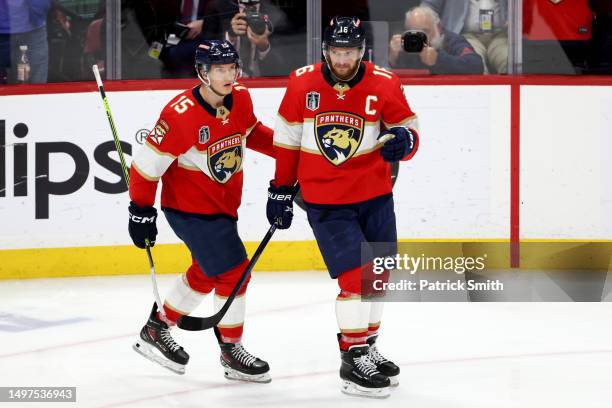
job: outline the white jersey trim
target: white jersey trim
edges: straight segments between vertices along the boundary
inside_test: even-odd
[[[133,163],[141,175],[146,178],[156,180],[161,177],[176,158],[176,157],[168,153],[161,152],[147,142],[145,143],[133,160]]]
[[[302,143],[302,132],[304,127],[304,123],[292,123],[288,122],[279,114],[275,124],[273,140],[275,145],[281,145],[299,147]]]

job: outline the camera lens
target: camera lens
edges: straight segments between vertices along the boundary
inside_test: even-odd
[[[402,36],[402,41],[404,50],[409,53],[416,53],[421,52],[425,45],[427,41],[427,37],[425,33],[421,31],[413,30],[407,30]]]
[[[265,32],[266,28],[266,23],[261,15],[258,10],[256,6],[249,6],[245,8],[246,19],[248,25],[255,34],[261,35]]]

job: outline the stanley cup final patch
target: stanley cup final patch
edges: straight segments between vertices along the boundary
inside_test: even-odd
[[[215,181],[223,184],[227,182],[234,174],[240,170],[242,162],[242,138],[240,134],[236,134],[220,140],[210,145],[207,150],[208,155],[208,165],[211,175]]]
[[[210,138],[210,133],[209,126],[202,126],[199,131],[199,143],[202,144],[206,144]]]
[[[317,92],[313,91],[306,93],[306,106],[308,110],[314,111],[318,109],[320,104],[320,94]]]
[[[337,166],[350,159],[356,152],[362,140],[364,131],[364,118],[354,114],[345,112],[326,112],[315,115],[315,136],[319,149],[324,157],[330,162]]]

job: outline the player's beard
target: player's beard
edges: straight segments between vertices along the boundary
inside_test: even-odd
[[[348,81],[352,79],[356,74],[360,64],[361,60],[357,60],[351,67],[347,64],[342,64],[340,67],[339,64],[328,64],[333,75],[337,79],[343,81]]]

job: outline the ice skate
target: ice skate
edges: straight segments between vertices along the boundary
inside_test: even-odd
[[[396,364],[389,360],[384,357],[378,350],[376,343],[378,335],[374,335],[367,338],[367,342],[369,346],[369,352],[368,354],[371,361],[375,364],[378,371],[389,378],[391,387],[395,387],[399,385],[399,380],[400,368]]]
[[[390,394],[389,388],[390,384],[390,380],[378,371],[375,364],[369,359],[369,345],[355,345],[350,347],[348,351],[341,351],[341,361],[340,376],[342,380],[341,391],[346,394],[364,397],[377,398],[387,398]]]
[[[180,345],[178,345],[170,335],[170,329],[168,325],[157,317],[157,306],[154,304],[151,314],[146,324],[142,329],[140,333],[140,338],[134,343],[133,348],[136,352],[148,359],[178,374],[185,374],[185,367],[189,360],[189,356]]]
[[[219,341],[219,345],[221,349],[220,362],[224,369],[224,374],[227,379],[263,383],[267,383],[271,382],[271,378],[269,374],[269,367],[268,363],[252,355],[245,349],[241,343],[222,343],[217,327],[215,333]]]

